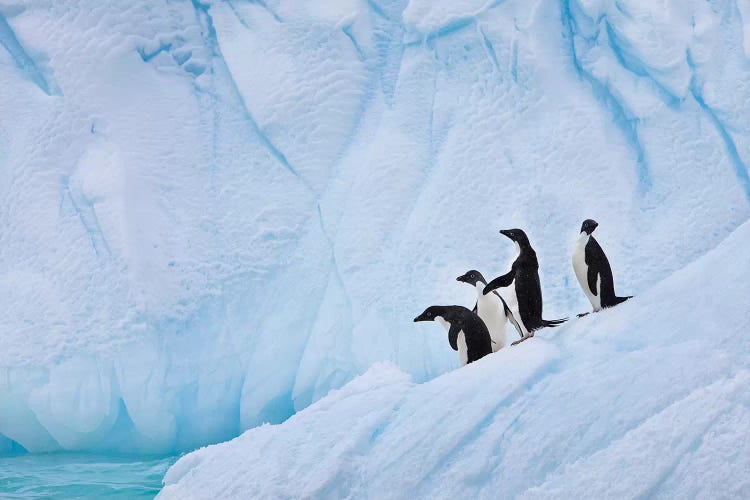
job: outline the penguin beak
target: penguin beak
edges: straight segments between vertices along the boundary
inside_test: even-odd
[[[463,275],[456,278],[456,281],[461,282],[467,282],[466,276],[464,275]]]
[[[499,233],[502,234],[512,240],[513,239],[509,230],[500,230]]]
[[[415,322],[428,321],[428,319],[426,318],[424,313],[423,313],[415,317],[413,321]]]

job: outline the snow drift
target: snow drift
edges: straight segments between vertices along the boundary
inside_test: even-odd
[[[0,1],[0,451],[104,450],[166,453],[228,439],[257,424],[282,421],[382,361],[390,361],[417,383],[432,379],[457,365],[442,335],[414,331],[410,318],[432,303],[471,303],[473,291],[454,279],[472,267],[491,277],[504,271],[513,249],[496,234],[501,227],[524,227],[538,250],[547,316],[558,317],[587,309],[569,263],[569,250],[582,220],[592,216],[602,224],[597,234],[613,265],[618,290],[638,295],[713,248],[750,216],[747,162],[750,155],[749,9],[746,1],[439,0],[239,1],[26,2]]]
[[[750,312],[746,306],[750,287],[750,263],[737,261],[750,243],[750,224],[745,224],[718,248],[631,301],[552,331],[547,330],[519,346],[505,349],[423,384],[415,384],[394,365],[374,365],[368,372],[279,425],[266,425],[249,431],[230,442],[203,448],[182,458],[168,471],[160,498],[700,498],[747,498],[750,493],[750,436],[747,431],[750,420]]]

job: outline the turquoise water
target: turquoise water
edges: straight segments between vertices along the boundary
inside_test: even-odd
[[[99,455],[60,453],[43,455],[37,454],[27,454],[8,457],[0,457],[0,499],[63,499],[67,500],[103,498],[110,499],[139,499],[153,498],[161,488],[161,481],[167,469],[179,457],[173,456],[154,456]]]

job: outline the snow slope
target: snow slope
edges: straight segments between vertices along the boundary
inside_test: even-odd
[[[279,425],[267,425],[252,429],[230,442],[204,448],[182,457],[168,472],[159,499],[232,498],[747,498],[750,493],[750,433],[750,312],[746,306],[750,288],[750,264],[742,259],[750,242],[750,222],[708,254],[627,303],[544,334],[419,385],[392,364],[375,364],[368,372]]]
[[[504,271],[513,248],[496,233],[502,227],[525,227],[539,253],[547,316],[558,317],[587,309],[569,264],[569,250],[584,217],[601,222],[597,235],[613,264],[619,290],[639,294],[710,250],[750,216],[750,85],[750,12],[747,1],[651,0],[335,0],[60,2],[0,0],[0,451],[104,450],[168,453],[226,439],[263,422],[279,422],[366,371],[376,361],[390,361],[421,383],[457,366],[441,334],[414,329],[410,319],[430,303],[471,303],[473,291],[454,279],[472,267],[491,277]]]

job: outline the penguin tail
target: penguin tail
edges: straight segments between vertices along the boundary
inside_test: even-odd
[[[613,306],[616,305],[617,305],[626,301],[629,299],[633,298],[633,296],[617,297],[618,296],[614,297]]]
[[[550,320],[542,320],[542,326],[545,327],[556,327],[565,322],[570,318],[566,318]]]

